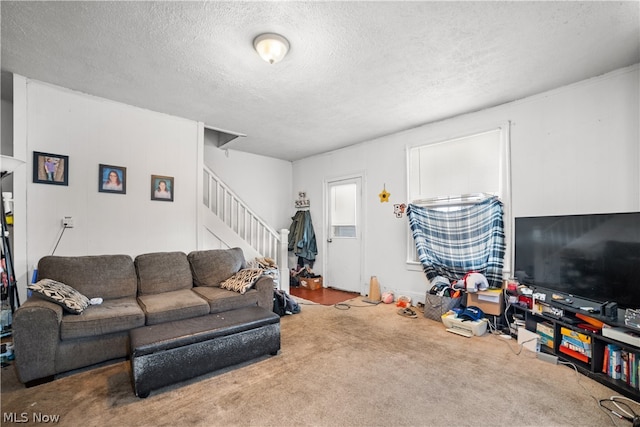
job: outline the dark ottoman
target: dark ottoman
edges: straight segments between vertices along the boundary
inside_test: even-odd
[[[212,371],[251,360],[268,354],[276,355],[280,349],[280,317],[274,313],[261,307],[253,306],[225,312],[132,329],[130,333],[131,359],[134,391],[138,397],[145,398],[153,390],[199,376]]]

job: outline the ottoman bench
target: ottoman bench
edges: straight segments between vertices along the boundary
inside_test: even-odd
[[[212,371],[248,361],[267,354],[276,355],[280,349],[280,316],[257,305],[239,309],[187,319],[136,328],[130,331],[130,343],[133,384],[136,396],[146,398],[154,390],[199,376]]]

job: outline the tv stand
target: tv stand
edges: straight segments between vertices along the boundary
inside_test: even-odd
[[[626,326],[624,322],[625,310],[617,309],[617,319],[608,318],[596,313],[581,309],[580,307],[592,307],[579,298],[571,297],[573,304],[562,303],[551,299],[551,295],[547,295],[545,303],[553,308],[556,313],[558,308],[564,311],[560,317],[553,312],[543,313],[537,309],[531,309],[517,305],[509,305],[505,313],[511,322],[513,318],[525,319],[525,327],[528,331],[540,334],[540,351],[555,356],[564,361],[572,363],[579,372],[636,401],[640,400],[640,366],[635,373],[635,380],[631,380],[632,368],[628,369],[628,379],[621,373],[619,378],[608,372],[608,360],[612,349],[618,349],[630,359],[635,358],[636,365],[640,365],[640,347],[604,336],[599,332],[589,328],[587,322],[576,315],[581,314],[621,330],[640,334],[640,330]]]

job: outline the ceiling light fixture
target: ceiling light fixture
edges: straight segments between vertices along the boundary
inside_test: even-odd
[[[271,64],[274,64],[281,61],[286,55],[290,46],[287,39],[280,35],[272,33],[265,33],[256,37],[253,42],[254,47],[262,59]]]

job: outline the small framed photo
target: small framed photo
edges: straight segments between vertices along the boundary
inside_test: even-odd
[[[169,201],[173,202],[174,198],[174,177],[163,176],[157,175],[151,175],[151,200],[165,201]]]
[[[33,151],[33,182],[38,183],[58,185],[68,186],[69,156]]]
[[[126,194],[126,167],[101,164],[99,164],[98,188],[100,192],[122,194]]]

